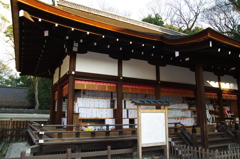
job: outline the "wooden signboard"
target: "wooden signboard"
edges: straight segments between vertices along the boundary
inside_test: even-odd
[[[165,113],[160,110],[142,110],[141,113],[141,133],[142,133],[141,137],[142,143],[142,147],[156,146],[161,145],[165,145],[166,143],[166,128],[165,117]]]
[[[141,109],[141,105],[137,105],[138,107],[138,159],[142,159],[142,147],[160,146],[164,146],[165,158],[169,158],[168,138],[168,119],[167,106],[164,106],[164,109]],[[162,106],[157,104],[156,104],[156,106]],[[147,103],[143,105],[147,106]]]

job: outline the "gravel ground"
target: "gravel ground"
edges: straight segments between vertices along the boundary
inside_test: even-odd
[[[7,152],[5,156],[5,158],[9,158],[20,157],[20,153],[23,151],[26,151],[26,156],[29,156],[30,151],[29,144],[28,146],[27,142],[13,142],[15,143],[10,143],[9,147],[8,148]]]

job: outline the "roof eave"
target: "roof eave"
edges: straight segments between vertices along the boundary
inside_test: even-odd
[[[19,54],[19,50],[20,46],[19,41],[20,37],[19,36],[19,15],[18,4],[18,0],[11,0],[11,4],[12,18],[13,22],[12,23],[13,27],[14,41],[15,56],[16,66],[17,71],[20,71]]]

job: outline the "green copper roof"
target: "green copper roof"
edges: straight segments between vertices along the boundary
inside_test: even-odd
[[[169,105],[174,104],[172,102],[164,100],[156,100],[142,99],[131,99],[132,103],[133,103],[137,105],[141,105],[141,104],[145,105],[148,104],[152,105],[156,104],[157,105]]]

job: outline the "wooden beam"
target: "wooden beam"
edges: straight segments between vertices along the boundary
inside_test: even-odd
[[[178,51],[180,52],[181,55],[181,52],[186,52],[191,51],[193,55],[193,52],[199,50],[207,48],[210,48],[210,40],[206,40],[201,42],[189,44],[177,45],[165,45],[163,49],[167,51],[173,52]]]
[[[156,79],[155,94],[155,99],[159,99],[160,101],[161,97],[160,84],[160,66],[156,65]]]
[[[238,110],[238,118],[240,122],[240,105],[239,107],[240,103],[240,93],[237,93],[237,102],[238,108],[237,106]],[[240,90],[240,74],[238,74],[237,79],[237,86],[239,92]]]
[[[50,105],[50,124],[54,124],[55,114],[55,99],[54,101],[55,92],[52,88],[51,90],[51,94]],[[53,80],[53,75],[52,77],[52,82]]]
[[[14,41],[15,55],[16,67],[17,71],[20,71],[20,34],[19,29],[20,31],[19,22],[19,11],[18,0],[11,0],[11,6],[12,10],[11,8],[12,13],[13,27]]]
[[[63,87],[58,84],[58,94],[57,107],[57,111],[55,121],[54,123],[57,124],[61,124],[62,112],[62,104],[63,96],[62,95],[63,91]]]
[[[218,76],[218,82],[219,88],[219,92],[217,93],[218,97],[219,111],[219,116],[220,118],[219,117],[220,121],[224,121],[223,105],[223,100],[221,88],[221,78],[222,77]]]
[[[68,76],[69,74],[68,79],[68,96],[67,113],[67,124],[69,125],[73,124],[73,119],[74,107],[75,87],[75,78],[74,74],[75,76],[76,60],[76,53],[71,53],[70,56],[69,67]],[[73,127],[67,127],[68,132],[73,130]]]
[[[199,113],[197,114],[198,116],[198,120],[201,120],[199,125],[201,129],[201,144],[202,148],[208,149],[209,146],[208,141],[208,135],[207,124],[206,107],[205,91],[204,82],[203,72],[203,68],[202,64],[196,64],[195,66],[196,70],[195,74],[196,82],[196,108]]]
[[[116,124],[122,124],[122,119],[123,121],[122,114],[122,102],[123,98],[122,87],[123,82],[122,81],[122,60],[118,60],[118,77],[119,79],[117,85],[117,104],[116,119]],[[117,129],[122,129],[122,126],[118,126]]]

